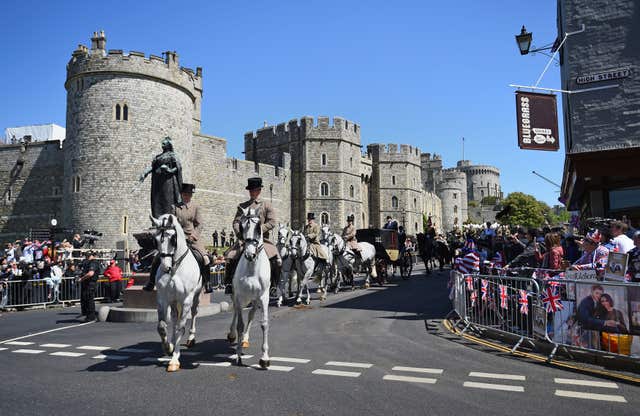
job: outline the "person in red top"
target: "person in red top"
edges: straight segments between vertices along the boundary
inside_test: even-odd
[[[541,268],[545,269],[560,270],[562,269],[563,254],[563,249],[561,245],[559,233],[547,233],[545,236],[545,246],[546,250],[544,254],[541,254],[536,243],[535,253],[537,261],[541,264]]]
[[[122,269],[117,265],[115,260],[111,259],[109,265],[104,272],[103,275],[109,279],[109,297],[111,302],[114,303],[119,301],[121,290],[122,273]]]

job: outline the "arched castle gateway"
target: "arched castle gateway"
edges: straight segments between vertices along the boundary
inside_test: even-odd
[[[181,67],[177,52],[165,52],[162,57],[139,52],[108,49],[104,32],[94,32],[90,48],[80,44],[68,62],[65,86],[67,93],[66,139],[62,143],[54,141],[32,143],[25,147],[20,145],[0,145],[0,186],[3,190],[3,200],[0,206],[0,239],[21,238],[33,228],[46,228],[54,217],[61,227],[76,231],[95,229],[105,234],[99,246],[136,247],[132,234],[148,227],[150,179],[140,186],[136,180],[150,164],[153,156],[161,152],[161,140],[170,135],[182,163],[184,180],[197,184],[195,199],[203,209],[207,242],[214,229],[229,231],[237,204],[246,198],[245,184],[248,177],[261,176],[264,182],[263,196],[276,206],[279,221],[301,227],[308,211],[315,212],[318,219],[328,221],[336,231],[343,227],[347,215],[354,214],[357,228],[380,227],[388,214],[403,222],[410,234],[422,230],[423,214],[430,216],[437,229],[447,231],[454,223],[453,211],[460,209],[459,224],[465,220],[466,198],[457,209],[453,190],[469,194],[470,200],[483,191],[485,179],[499,190],[499,170],[482,165],[477,172],[468,166],[453,168],[459,173],[464,172],[465,179],[442,168],[442,159],[408,145],[372,144],[362,151],[361,128],[358,124],[338,117],[305,117],[244,134],[245,160],[229,158],[226,153],[226,140],[200,132],[203,70]],[[483,184],[461,191],[475,181]]]

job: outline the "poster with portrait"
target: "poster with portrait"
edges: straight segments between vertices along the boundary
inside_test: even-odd
[[[533,315],[533,332],[534,338],[542,339],[546,339],[547,321],[547,313],[545,308],[534,304],[532,309]]]
[[[552,331],[549,335],[553,342],[570,345],[573,345],[574,335],[576,335],[577,327],[577,320],[575,314],[575,302],[567,301],[562,301],[563,309],[556,311],[553,315],[553,327]]]
[[[629,327],[630,333],[636,335],[640,335],[640,286],[636,287],[629,286],[628,289],[629,311],[629,317],[630,323]]]
[[[609,254],[607,264],[605,268],[605,279],[609,280],[618,281],[624,281],[627,269],[628,259],[628,254],[624,253],[610,251]]]
[[[628,355],[631,344],[631,337],[627,335],[629,331],[629,314],[627,294],[627,288],[623,286],[613,286],[597,283],[577,283],[576,288],[576,318],[579,328],[578,337],[574,337],[574,345],[583,347],[623,353]]]

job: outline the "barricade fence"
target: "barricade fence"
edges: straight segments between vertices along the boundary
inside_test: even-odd
[[[535,342],[549,343],[551,347],[550,360],[560,347],[570,354],[570,350],[586,351],[598,354],[625,356],[640,361],[640,285],[631,283],[600,281],[591,278],[579,279],[550,278],[548,273],[539,272],[530,277],[465,274],[452,270],[450,282],[451,288],[450,296],[455,310],[464,326],[463,333],[472,328],[487,329],[519,338],[512,351],[516,350],[524,342],[535,346]]]
[[[60,279],[47,278],[30,280],[12,280],[0,281],[0,309],[33,307],[38,306],[44,307],[54,304],[76,303],[81,301],[81,283],[76,281],[76,277],[64,277]],[[96,280],[95,295],[94,299],[98,301],[111,298],[121,298],[120,293],[111,296],[111,286],[108,279],[102,276]],[[211,283],[214,288],[222,288],[224,284],[224,271],[216,268],[211,268]],[[127,287],[129,279],[133,279],[133,275],[125,274],[120,282],[119,291],[123,291]]]

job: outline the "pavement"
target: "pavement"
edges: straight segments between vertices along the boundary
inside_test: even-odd
[[[224,313],[198,319],[197,345],[189,350],[183,349],[180,372],[167,374],[154,323],[98,323],[80,324],[74,318],[78,308],[13,313],[0,315],[0,415],[150,414],[293,415],[442,415],[477,414],[504,415],[590,415],[594,414],[637,415],[640,404],[640,387],[528,361],[451,336],[437,324],[452,308],[447,298],[447,272],[426,275],[418,269],[408,281],[399,279],[384,287],[346,291],[320,302],[316,293],[310,307],[269,308],[271,369],[264,371],[254,367],[260,357],[261,327],[254,324],[243,367],[232,365],[234,350],[225,339],[232,315]]]

